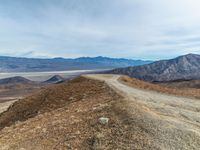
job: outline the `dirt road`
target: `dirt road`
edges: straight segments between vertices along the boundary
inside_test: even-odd
[[[154,143],[158,149],[167,149],[174,150],[181,149],[185,150],[200,149],[200,100],[196,99],[187,98],[164,94],[131,87],[128,86],[119,81],[119,75],[85,75],[85,77],[98,80],[104,81],[118,93],[124,97],[128,104],[126,109],[127,113],[131,116],[133,125],[136,123],[140,125],[143,130],[153,139]]]

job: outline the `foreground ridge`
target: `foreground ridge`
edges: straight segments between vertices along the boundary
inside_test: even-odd
[[[200,103],[198,99],[192,98],[188,98],[166,94],[139,87],[135,87],[135,83],[140,81],[131,82],[132,79],[126,79],[125,83],[124,77],[119,75],[85,75],[71,81],[50,87],[33,96],[21,100],[13,104],[7,111],[0,115],[0,122],[2,130],[0,132],[0,149],[9,150],[28,149],[48,149],[117,149],[170,149],[174,150],[179,149],[198,149],[200,142],[200,120],[199,109]]]

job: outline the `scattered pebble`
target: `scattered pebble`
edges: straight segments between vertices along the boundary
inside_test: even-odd
[[[100,118],[99,119],[99,123],[104,125],[108,124],[109,120],[109,118],[102,117]]]

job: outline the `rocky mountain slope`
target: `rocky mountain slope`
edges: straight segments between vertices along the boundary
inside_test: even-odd
[[[115,69],[111,71],[109,71],[109,73],[130,75],[128,76],[133,77],[143,80],[148,81],[154,82],[153,81],[163,82],[162,81],[182,80],[200,79],[200,55],[190,54],[182,56],[169,60],[163,60],[159,61],[149,64],[140,66],[124,68]]]
[[[51,59],[45,59],[27,58],[7,57],[0,56],[0,72],[25,72],[30,71],[28,72],[45,71],[53,71],[80,70],[101,69],[110,69],[120,67],[134,66],[146,64],[150,63],[150,61],[135,60],[127,59],[119,59],[104,57],[82,57],[74,59],[57,58]]]
[[[49,84],[55,84],[60,83],[65,81],[65,80],[62,76],[58,75],[56,75],[47,80],[42,83]]]

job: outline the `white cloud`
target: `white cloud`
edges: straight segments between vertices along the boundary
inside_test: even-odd
[[[61,56],[65,57],[94,56],[101,55],[115,57],[126,57],[150,59],[158,59],[172,57],[183,54],[193,52],[199,53],[200,45],[199,41],[200,13],[200,1],[196,0],[120,0],[61,0],[57,1],[51,0],[25,0],[13,1],[9,0],[0,2],[0,55],[7,54],[21,56],[26,53],[28,57],[44,57]]]

